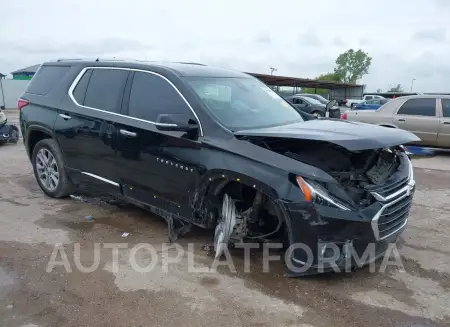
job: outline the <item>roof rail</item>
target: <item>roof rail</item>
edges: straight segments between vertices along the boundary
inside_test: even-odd
[[[178,63],[185,64],[198,65],[202,66],[206,66],[205,64],[193,62],[176,62]]]

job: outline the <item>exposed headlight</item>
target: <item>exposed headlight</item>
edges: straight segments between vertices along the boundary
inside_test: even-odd
[[[340,209],[350,211],[350,209],[344,205],[339,203],[337,200],[333,199],[331,195],[329,194],[327,190],[320,185],[312,181],[305,181],[305,179],[298,175],[296,178],[298,184],[300,188],[304,194],[306,201],[311,202],[322,205],[328,205],[328,206],[340,208]]]

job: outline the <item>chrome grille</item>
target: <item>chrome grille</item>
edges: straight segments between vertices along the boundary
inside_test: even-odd
[[[396,201],[387,206],[382,209],[377,222],[378,226],[378,233],[379,239],[383,239],[388,237],[403,227],[406,223],[412,203],[412,195],[408,195],[399,198],[398,201]]]

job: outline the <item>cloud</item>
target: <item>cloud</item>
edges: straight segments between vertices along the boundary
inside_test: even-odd
[[[404,6],[403,1],[381,0],[366,0],[365,4],[370,10],[370,17],[383,17],[383,19],[368,19],[369,15],[361,15],[360,0],[324,0],[313,2],[293,0],[285,0],[282,5],[274,5],[273,0],[259,0],[257,10],[252,2],[237,0],[198,0],[184,1],[180,0],[160,1],[126,0],[126,10],[136,9],[131,14],[124,11],[124,0],[79,0],[75,1],[33,0],[16,1],[4,1],[1,7],[2,19],[0,38],[0,72],[6,73],[52,59],[66,57],[72,58],[97,56],[134,58],[148,60],[165,60],[202,62],[252,72],[270,73],[269,67],[278,68],[277,74],[281,75],[313,78],[321,74],[333,71],[337,56],[349,48],[362,48],[373,58],[370,72],[362,79],[371,91],[400,83],[407,87],[415,76],[414,89],[425,92],[429,91],[450,92],[450,77],[448,55],[450,51],[446,26],[449,30],[450,0],[415,1],[413,6]],[[347,19],[338,19],[336,15],[344,6]],[[409,39],[392,37],[394,32],[398,35],[412,35]],[[20,25],[16,22],[20,11]],[[429,49],[434,52],[427,53],[422,50]],[[40,20],[36,26],[36,16]]]
[[[306,32],[303,34],[299,35],[298,39],[301,46],[321,46],[321,41],[317,35],[315,33],[311,32]]]
[[[358,45],[364,46],[368,45],[372,42],[371,41],[369,38],[365,37],[361,37],[358,42],[360,44]]]
[[[337,36],[335,38],[334,36],[333,43],[336,46],[343,46],[345,45],[341,37]]]
[[[30,54],[45,54],[70,53],[80,55],[92,55],[108,53],[115,53],[123,51],[140,51],[152,49],[152,47],[135,40],[118,38],[106,38],[93,41],[77,41],[57,43],[44,40],[39,40],[30,42],[12,41],[7,41],[3,43],[5,47],[7,47],[9,51],[24,52]]]
[[[270,35],[268,34],[261,34],[255,38],[255,40],[257,43],[266,44],[268,45],[272,43],[272,39]]]
[[[413,40],[420,41],[446,41],[446,28],[437,27],[435,28],[425,29],[418,31],[413,34]]]

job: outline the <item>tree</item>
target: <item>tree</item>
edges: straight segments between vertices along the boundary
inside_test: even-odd
[[[328,73],[320,75],[315,79],[325,81],[338,82],[342,82],[342,81],[339,75],[334,72],[330,72],[332,73]]]
[[[383,92],[381,88],[379,88],[375,91],[378,93],[382,93]]]
[[[345,52],[339,55],[335,62],[337,66],[334,71],[334,74],[336,74],[342,82],[355,84],[364,75],[368,73],[372,58],[365,52],[360,49],[357,51],[350,49]]]
[[[398,85],[394,87],[390,86],[390,89],[389,87],[388,92],[403,92],[403,86],[402,88],[401,84],[396,84]]]
[[[336,74],[333,72],[330,73],[322,74],[316,77],[315,79],[322,81],[337,82],[341,82],[340,77]],[[304,93],[316,93],[318,94],[326,97],[328,95],[329,91],[328,89],[324,89],[318,88],[317,89],[313,88],[303,88],[302,91]]]

